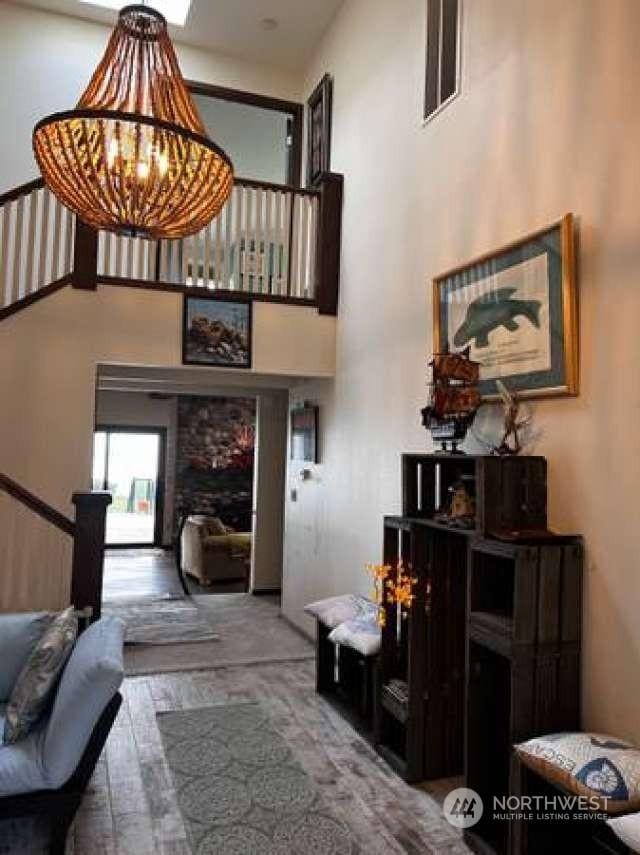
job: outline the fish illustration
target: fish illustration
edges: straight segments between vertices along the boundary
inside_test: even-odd
[[[515,321],[516,317],[523,316],[529,320],[536,328],[540,328],[540,321],[539,317],[541,302],[537,300],[524,300],[512,299],[513,295],[517,292],[517,288],[505,287],[487,293],[474,300],[468,307],[465,319],[456,332],[453,340],[456,347],[462,347],[475,338],[475,348],[485,348],[489,343],[488,334],[502,325],[512,333],[519,329],[519,324]]]

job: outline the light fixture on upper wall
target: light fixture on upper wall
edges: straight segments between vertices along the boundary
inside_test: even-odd
[[[51,115],[37,123],[32,136],[35,155],[46,184],[59,199],[91,227],[152,238],[179,238],[198,232],[214,218],[229,197],[233,182],[233,167],[228,155],[209,138],[183,79],[167,29],[166,19],[152,7],[133,5],[123,7],[103,57],[75,109]]]

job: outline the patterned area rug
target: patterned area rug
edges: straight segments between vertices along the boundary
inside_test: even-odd
[[[104,613],[117,616],[124,620],[126,625],[125,644],[130,645],[148,644],[153,645],[165,645],[178,643],[219,641],[219,636],[214,632],[210,612],[197,606],[193,601],[181,597],[143,601],[106,603],[103,609]]]
[[[266,712],[256,703],[212,707],[195,710],[157,713],[157,718],[167,758],[174,780],[179,804],[194,855],[334,855],[356,855],[358,850],[348,829],[332,815],[281,735],[275,731]]]

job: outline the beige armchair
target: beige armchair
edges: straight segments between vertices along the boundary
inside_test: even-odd
[[[248,583],[251,555],[251,533],[237,533],[225,526],[218,518],[205,515],[193,515],[186,518],[180,536],[181,568],[183,574],[189,574],[205,587],[220,583],[229,583],[243,581]]]

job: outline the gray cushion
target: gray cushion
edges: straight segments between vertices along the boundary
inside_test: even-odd
[[[73,606],[55,616],[28,658],[14,686],[6,705],[4,731],[4,744],[16,743],[28,735],[42,716],[47,708],[56,686],[60,675],[76,640],[78,625]]]
[[[46,788],[46,783],[41,763],[42,747],[45,723],[40,723],[26,738],[17,743],[10,745],[0,745],[0,797],[36,791]]]
[[[66,783],[75,770],[97,721],[105,707],[120,686],[123,676],[122,651],[123,647],[124,623],[117,618],[105,617],[94,624],[79,637],[59,684],[50,718],[40,723],[28,737],[13,745],[0,745],[0,797],[45,789],[56,789]]]
[[[124,672],[123,664],[124,622],[114,617],[105,617],[92,625],[80,636],[70,657],[60,682],[43,745],[42,763],[47,786],[51,788],[62,786],[71,776],[76,768],[99,717],[122,683]]]
[[[0,664],[0,702],[6,702],[9,697],[17,679],[29,656],[51,621],[53,615],[43,612],[38,613],[10,614],[0,615],[0,649],[2,653],[2,658]],[[0,738],[3,733],[0,728]]]

